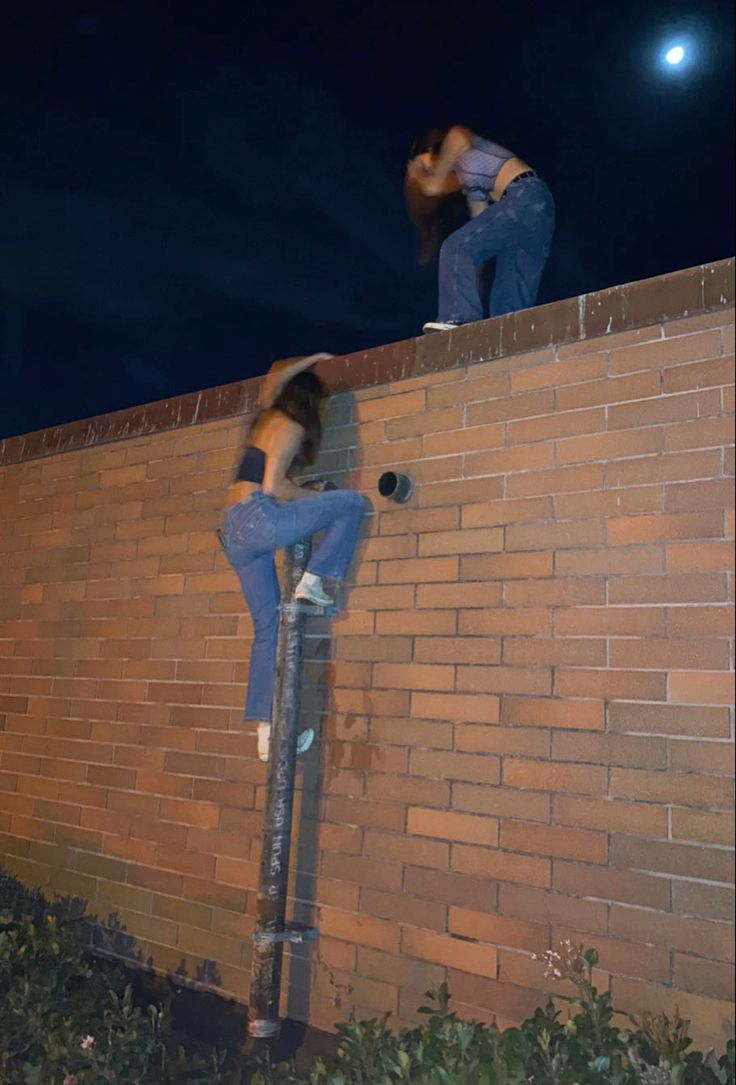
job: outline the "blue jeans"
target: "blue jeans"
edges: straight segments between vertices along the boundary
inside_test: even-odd
[[[478,288],[477,271],[481,265],[495,256],[496,267],[490,302],[490,316],[496,316],[531,307],[535,302],[543,269],[549,253],[554,228],[555,214],[553,197],[545,182],[535,176],[510,184],[502,198],[449,236],[442,245],[439,262],[439,321],[462,324],[483,319],[482,303]]]
[[[228,558],[239,578],[242,591],[253,620],[254,640],[250,659],[248,689],[245,713],[246,720],[271,721],[279,626],[280,590],[274,562],[275,552],[325,528],[325,534],[308,563],[307,570],[315,575],[339,579],[346,577],[354,552],[368,503],[361,494],[350,490],[334,490],[291,502],[281,503],[271,496],[256,491],[247,501],[234,504],[227,513],[221,537]]]

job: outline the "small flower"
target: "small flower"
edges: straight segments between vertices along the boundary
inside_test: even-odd
[[[545,964],[545,978],[562,979],[569,979],[583,975],[587,970],[589,966],[583,953],[583,947],[575,944],[567,939],[560,943],[560,952],[550,949],[539,955],[534,954],[534,959],[541,961]]]
[[[95,1039],[92,1035],[87,1035],[80,1041],[80,1047],[84,1050],[89,1050],[94,1047],[95,1043]]]
[[[78,1078],[77,1080],[77,1076],[68,1074],[64,1077],[62,1085],[77,1085]]]

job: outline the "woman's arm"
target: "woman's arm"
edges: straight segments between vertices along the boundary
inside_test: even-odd
[[[262,486],[263,493],[274,497],[280,501],[289,501],[312,496],[314,492],[303,488],[291,481],[288,475],[294,460],[300,450],[305,434],[303,427],[289,418],[278,415],[269,421],[269,428],[273,427],[264,442],[266,446],[266,462]]]
[[[460,185],[452,172],[459,156],[471,146],[471,131],[463,126],[453,126],[444,138],[438,157],[430,166],[427,161],[429,156],[419,155],[409,164],[409,176],[415,178],[426,195],[433,196],[447,195],[458,190]]]
[[[333,355],[326,352],[320,352],[300,358],[275,361],[262,381],[260,392],[260,407],[264,410],[272,406],[285,386],[293,377],[314,365],[319,361],[331,359]]]

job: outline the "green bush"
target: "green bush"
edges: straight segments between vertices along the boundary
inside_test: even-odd
[[[259,1062],[250,1085],[736,1085],[734,1042],[721,1057],[689,1050],[688,1023],[678,1015],[647,1014],[624,1029],[617,1027],[609,993],[596,990],[592,978],[597,954],[568,942],[544,955],[548,976],[572,982],[575,992],[564,1011],[550,1001],[519,1028],[501,1029],[459,1019],[452,1011],[446,986],[430,995],[434,1005],[419,1009],[427,1018],[423,1027],[391,1032],[386,1018],[339,1026],[337,1058],[330,1067],[320,1060],[305,1074],[291,1065]],[[249,1080],[254,1062],[228,1061],[209,1047],[176,1040],[166,999],[134,997],[124,970],[89,955],[81,927],[85,917],[79,902],[64,901],[51,905],[38,893],[25,891],[15,879],[0,875],[0,1085],[232,1085]]]
[[[570,980],[576,989],[567,1012],[560,1011],[551,1000],[519,1028],[499,1029],[459,1019],[450,1009],[446,986],[430,994],[435,1006],[419,1009],[428,1016],[425,1026],[393,1033],[387,1027],[387,1018],[340,1026],[336,1064],[330,1068],[320,1060],[306,1077],[290,1066],[262,1064],[252,1085],[734,1085],[734,1042],[721,1058],[688,1051],[692,1043],[687,1035],[688,1024],[677,1013],[672,1017],[647,1015],[626,1031],[616,1027],[609,993],[599,993],[591,981],[597,954],[565,942],[558,953],[550,950],[545,956],[549,975]]]
[[[83,910],[66,901],[50,907],[40,894],[25,892],[14,879],[0,876],[0,1082],[4,1085],[213,1085],[224,1082],[220,1058],[214,1051],[202,1048],[186,1050],[173,1039],[167,1008],[154,1002],[144,1008],[133,1003],[132,990],[122,969],[90,957],[79,925]]]

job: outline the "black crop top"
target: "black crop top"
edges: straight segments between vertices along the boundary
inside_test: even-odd
[[[261,449],[251,445],[246,447],[245,451],[241,459],[236,476],[236,481],[246,481],[261,485],[264,477],[266,461],[266,453]]]

